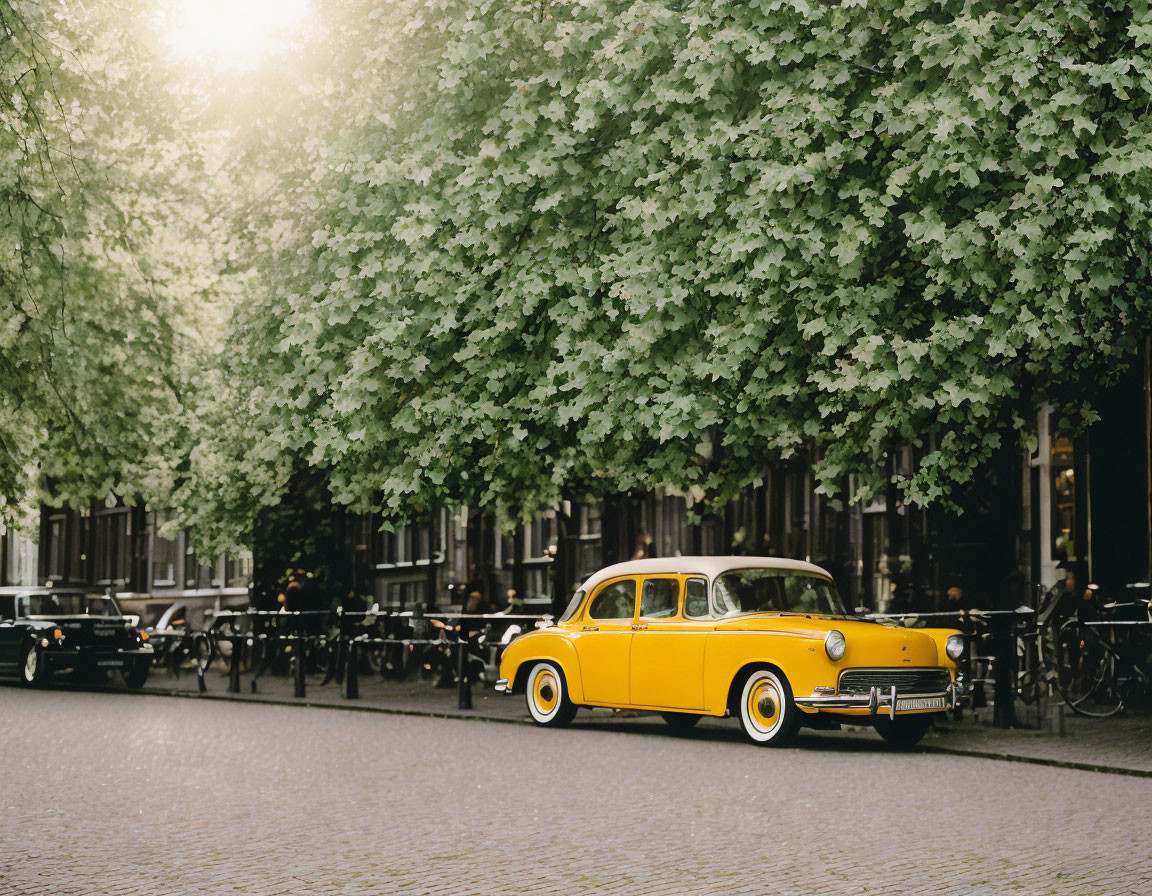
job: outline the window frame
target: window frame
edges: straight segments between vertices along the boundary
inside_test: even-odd
[[[670,574],[652,574],[642,578],[636,607],[637,619],[643,619],[661,622],[683,619],[683,603],[686,592],[685,583],[686,577]],[[643,614],[643,603],[644,597],[643,593],[649,581],[670,581],[675,583],[677,588],[675,603],[672,614],[667,616],[652,616]]]
[[[616,622],[623,623],[634,623],[637,618],[637,614],[639,610],[639,598],[641,577],[636,575],[624,575],[610,580],[601,584],[591,595],[586,604],[582,615],[584,619],[595,622],[608,623]],[[591,616],[592,606],[605,590],[617,584],[629,581],[633,583],[633,602],[632,613],[631,617],[616,617],[604,618]]]
[[[707,620],[716,618],[713,612],[710,590],[711,583],[706,576],[693,574],[685,577],[682,589],[682,603],[681,614],[685,620]],[[704,585],[704,603],[705,609],[703,615],[691,615],[687,614],[688,588],[691,581],[701,581]]]

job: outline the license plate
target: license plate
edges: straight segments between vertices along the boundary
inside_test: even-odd
[[[897,698],[896,711],[919,710],[941,710],[945,708],[945,698],[941,697],[929,697],[925,698]]]
[[[107,660],[100,660],[95,664],[99,667],[114,667],[122,665],[123,660],[117,659],[111,659]]]

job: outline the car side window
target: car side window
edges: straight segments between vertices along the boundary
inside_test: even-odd
[[[4,596],[0,596],[0,620],[15,620],[15,601],[14,597]]]
[[[636,579],[627,579],[611,583],[603,588],[592,600],[588,610],[588,617],[597,620],[631,620],[634,614],[636,593]]]
[[[686,583],[686,588],[684,608],[684,615],[689,618],[706,618],[709,614],[707,595],[707,580],[700,578],[689,578]]]
[[[680,587],[678,579],[662,578],[649,578],[644,581],[641,593],[640,616],[646,618],[667,618],[676,616]]]

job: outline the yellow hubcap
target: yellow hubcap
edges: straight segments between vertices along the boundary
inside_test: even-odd
[[[543,713],[548,713],[555,707],[559,697],[559,689],[555,676],[550,672],[543,672],[536,677],[533,690],[535,706]]]
[[[748,712],[750,719],[758,726],[768,731],[779,721],[781,696],[771,680],[763,680],[753,687],[748,696]]]

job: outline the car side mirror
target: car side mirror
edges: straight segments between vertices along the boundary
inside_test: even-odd
[[[863,606],[858,606],[854,608],[854,614],[861,616],[867,615],[871,612],[870,608]]]

